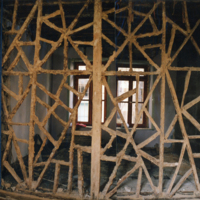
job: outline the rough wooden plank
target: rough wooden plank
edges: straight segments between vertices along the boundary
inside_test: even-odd
[[[139,169],[137,181],[136,194],[137,197],[139,197],[141,188],[142,172],[142,167],[139,168]]]
[[[167,54],[169,58],[171,55],[172,48],[173,46],[176,33],[176,29],[172,24],[171,36],[169,44]]]
[[[149,19],[153,29],[153,32],[158,32],[158,29],[156,25],[154,20],[153,19],[151,15],[150,14]]]
[[[154,120],[151,116],[146,108],[144,106],[144,111],[147,116],[153,125],[154,127],[157,131],[158,132],[160,133],[162,131],[160,129]]]
[[[185,82],[183,94],[181,104],[181,109],[183,107],[186,93],[187,93],[190,79],[191,75],[191,71],[190,69],[187,73],[185,80]]]
[[[157,132],[151,136],[136,146],[140,149],[141,148],[142,148],[148,144],[160,135],[160,132]]]
[[[190,26],[188,14],[187,9],[187,5],[186,1],[183,1],[183,4],[184,14],[186,27],[188,32],[190,32]]]
[[[73,179],[72,181],[73,171],[73,165],[74,157],[74,153],[75,143],[74,145],[75,134],[74,134],[76,126],[76,117],[75,117],[72,122],[71,139],[69,153],[69,163],[70,161],[68,176],[68,192],[70,193],[72,189],[72,185]]]
[[[138,116],[139,110],[138,106],[139,94],[139,84],[140,76],[138,75],[136,75],[136,99],[135,112],[135,122]]]
[[[42,17],[43,21],[45,19],[47,19],[53,18],[61,14],[61,10],[56,10],[56,11],[50,14],[46,15]],[[60,2],[59,0],[59,4],[60,6]]]
[[[8,88],[3,84],[2,85],[2,90],[12,97],[18,101],[20,98],[20,96],[15,93]]]
[[[186,110],[187,110],[196,104],[200,101],[200,96],[198,96],[198,97],[186,104],[183,108]]]
[[[92,139],[91,166],[91,197],[97,199],[98,199],[99,195],[100,183],[100,160],[101,138],[101,122],[102,104],[101,99],[102,101],[102,84],[101,80],[102,64],[102,39],[101,35],[102,29],[102,4],[101,0],[95,0],[94,3],[94,16],[93,37],[94,42],[93,53],[93,67],[93,80],[93,93],[93,98],[92,125]]]
[[[168,128],[167,132],[166,130],[165,139],[167,139],[168,138],[176,123],[178,118],[178,115],[176,114],[173,119],[169,127]]]
[[[82,167],[83,168],[82,164],[83,160],[82,156],[82,152],[79,148],[77,151],[77,157],[78,163],[77,161],[78,165],[78,188],[79,194],[82,198],[83,196],[83,183],[84,185],[83,176],[83,171]]]
[[[114,28],[124,35],[126,38],[128,35],[125,30],[120,27],[117,25],[116,24],[116,23],[108,19],[108,16],[104,15],[101,17],[107,22]]]
[[[45,137],[39,150],[36,156],[35,157],[33,164],[34,166],[36,164],[38,160],[41,155],[41,153],[45,146],[48,138],[46,137]]]
[[[159,180],[158,187],[159,193],[162,193],[163,187],[163,178],[164,152],[164,144],[165,118],[165,73],[162,74],[160,93],[161,102],[160,115],[160,139],[159,158]],[[161,58],[161,69],[164,71],[166,67],[167,63],[166,48],[166,11],[165,2],[162,2],[162,28],[163,32],[162,37]]]
[[[151,45],[153,44],[147,44],[149,45],[144,45],[140,47],[145,50],[146,49],[159,48],[161,48],[162,45],[161,44],[157,44]]]
[[[74,133],[75,135],[84,136],[92,136],[92,131],[75,131]]]
[[[200,153],[193,153],[193,157],[196,158],[200,158]]]
[[[73,30],[69,31],[68,35],[72,35],[73,34],[81,31],[89,28],[89,27],[93,26],[94,22],[90,22],[92,23],[89,23],[78,28]]]
[[[134,76],[141,75],[145,76],[150,75],[158,75],[159,73],[158,71],[150,72],[137,72],[131,71],[133,72],[118,71],[107,71],[103,73],[103,75],[108,76]]]
[[[8,72],[12,70],[17,64],[19,61],[21,57],[21,52],[18,52],[15,58],[10,65],[6,71]]]
[[[60,168],[60,164],[58,163],[56,163],[55,166],[54,181],[53,189],[53,193],[56,193],[57,191],[58,186],[59,182]]]
[[[118,102],[116,103],[118,103],[122,101],[127,98],[136,93],[136,89],[131,89],[133,90],[128,90],[130,91],[126,92],[119,96],[114,99]]]
[[[93,46],[93,41],[74,41],[73,40],[74,44],[79,45],[86,45]]]
[[[116,49],[117,48],[119,47],[113,42],[105,35],[102,33],[102,37],[105,41]]]
[[[15,29],[17,16],[17,12],[19,3],[18,0],[15,0],[14,8],[13,15],[12,26],[11,30],[14,31]]]
[[[18,86],[19,88],[19,95],[22,95],[23,93],[23,75],[20,75],[19,78]]]

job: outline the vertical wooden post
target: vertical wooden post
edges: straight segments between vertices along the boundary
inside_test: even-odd
[[[161,129],[160,136],[160,144],[159,157],[160,161],[159,170],[159,182],[158,187],[159,193],[162,193],[163,181],[163,172],[164,154],[164,133],[165,115],[165,70],[167,62],[166,49],[165,51],[166,45],[166,19],[165,6],[165,2],[163,2],[162,9],[162,33],[162,39],[161,58],[161,72],[162,70],[161,89],[160,93],[161,97],[161,103],[160,122],[160,131]]]
[[[100,158],[101,138],[101,123],[102,101],[101,103],[102,97],[102,86],[101,82],[102,60],[102,43],[101,39],[102,25],[102,5],[101,0],[95,0],[94,3],[94,16],[93,37],[94,42],[93,53],[93,100],[92,121],[92,142],[91,163],[91,195],[92,199],[98,199],[100,183]]]
[[[83,162],[82,152],[79,148],[77,151],[77,156],[78,170],[78,189],[80,197],[83,197],[83,185],[84,184],[83,177],[82,161]]]
[[[133,14],[132,11],[132,2],[133,1],[129,0],[128,9],[128,21],[127,19],[128,26],[128,33],[130,36],[131,32],[131,23],[133,19],[132,14]],[[129,42],[129,57],[130,67],[130,71],[132,71],[132,42]]]
[[[58,188],[59,181],[60,169],[60,165],[61,164],[57,163],[56,162],[55,167],[54,181],[53,192],[54,193],[56,193]]]

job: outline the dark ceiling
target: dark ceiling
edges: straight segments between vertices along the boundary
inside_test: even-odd
[[[182,5],[183,5],[182,1],[166,1],[166,13],[168,17],[181,27],[186,30],[185,25],[183,9]],[[86,1],[74,0],[66,0],[61,2],[63,2],[63,6],[65,13],[66,23],[68,27],[72,21],[75,17]],[[115,43],[118,45],[122,44],[125,38],[125,36],[111,26],[110,24],[103,20],[102,29],[103,33]],[[22,24],[28,15],[34,4],[35,0],[19,0],[19,4],[17,18],[17,23]],[[187,7],[190,24],[192,28],[200,17],[200,1],[187,1]],[[128,12],[127,10],[116,15],[115,13],[109,14],[109,19],[116,23],[120,27],[127,31],[128,29],[127,22],[127,18]],[[157,1],[147,0],[145,1],[133,0],[133,9],[139,12],[143,13],[147,13],[153,6]],[[79,27],[93,21],[93,0],[89,5],[84,11],[79,20],[75,28]],[[116,10],[128,5],[128,0],[117,0],[115,1],[107,0],[102,1],[103,11],[109,10],[115,6]],[[59,9],[58,3],[54,0],[43,0],[43,15],[49,14]],[[54,30],[43,24],[42,29],[42,34],[41,36],[54,41],[58,40],[60,33]],[[72,39],[77,40],[88,41],[92,41],[93,27],[90,27],[89,29],[73,35]],[[14,6],[14,0],[4,0],[4,19],[12,21],[12,14]],[[162,8],[161,3],[152,15],[153,18],[159,30],[162,28]],[[146,38],[138,41],[141,45],[158,43],[161,39],[161,36],[156,37]],[[136,34],[152,32],[152,27],[149,19],[139,30]],[[28,28],[29,33],[31,34],[32,40],[34,40],[36,28],[36,22],[37,12],[34,18]],[[48,20],[55,24],[59,27],[62,27],[62,22],[60,16]],[[132,23],[132,29],[138,25],[143,18],[140,16],[134,15],[134,20]],[[177,32],[176,43],[181,43],[185,37],[179,32]],[[104,42],[103,44],[106,52],[103,53],[109,54],[112,53],[111,47]],[[169,41],[171,34],[171,25],[167,23],[167,40]],[[199,31],[195,31],[196,37],[199,38]]]

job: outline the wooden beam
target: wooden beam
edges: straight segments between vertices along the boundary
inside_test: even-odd
[[[101,99],[102,101],[102,84],[101,80],[102,66],[102,39],[101,35],[102,29],[102,4],[101,0],[95,0],[94,3],[94,24],[93,29],[94,33],[93,38],[94,43],[93,52],[93,81],[93,94],[93,100],[92,121],[92,143],[91,164],[91,197],[94,199],[98,199],[99,197],[100,181],[100,160],[101,138],[101,122],[102,104]]]
[[[58,186],[59,182],[60,167],[60,165],[61,164],[57,163],[56,162],[55,167],[54,181],[53,192],[54,193],[58,192],[57,191]]]

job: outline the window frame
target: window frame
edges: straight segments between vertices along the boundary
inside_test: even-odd
[[[117,76],[116,83],[116,90],[118,90],[118,81],[122,80],[123,81],[128,81],[129,83],[129,91],[133,89],[132,88],[133,81],[136,81],[136,76]],[[127,122],[129,125],[129,127],[133,127],[134,125],[134,123],[132,123],[132,104],[133,102],[132,95],[128,98],[128,102],[124,102],[128,104],[128,111]],[[143,102],[139,102],[141,103],[144,103],[145,100],[147,95],[148,83],[148,77],[146,76],[140,76],[139,82],[140,81],[144,81],[144,89]],[[143,113],[143,123],[137,125],[137,128],[147,128],[147,117],[144,111]],[[133,65],[132,69],[137,68],[143,68],[145,72],[149,70],[149,66],[147,65]],[[129,68],[131,67],[127,64],[117,64],[117,71],[118,69],[119,68]],[[119,127],[123,124],[119,123],[116,123],[118,128]],[[118,95],[118,91],[116,91],[117,97]]]
[[[81,123],[86,125],[88,126],[92,126],[92,104],[93,88],[93,84],[92,84],[93,82],[91,81],[89,89],[89,105],[88,118],[88,122],[78,121],[78,115],[76,121],[77,123]],[[81,79],[88,79],[89,77],[89,75],[77,75],[75,76],[74,77],[74,89],[78,91],[78,80]],[[102,100],[102,102],[104,101],[104,118],[103,116],[104,122],[100,122],[103,124],[104,123],[106,119],[106,115],[107,95],[105,87],[104,88],[104,100]],[[78,66],[83,65],[85,66],[85,63],[81,62],[77,62],[73,65],[75,66],[74,69],[78,70]],[[74,94],[73,95],[73,105],[75,106],[78,100],[78,96]]]

